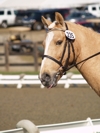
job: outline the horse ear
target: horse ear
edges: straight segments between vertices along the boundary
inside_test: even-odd
[[[42,16],[41,19],[43,24],[48,27],[51,23],[51,21],[47,19]]]
[[[64,19],[62,15],[60,13],[56,12],[55,13],[55,20],[63,26],[65,27]]]

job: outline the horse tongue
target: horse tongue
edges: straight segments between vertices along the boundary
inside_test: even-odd
[[[47,88],[50,89],[53,87],[53,84],[52,84]]]

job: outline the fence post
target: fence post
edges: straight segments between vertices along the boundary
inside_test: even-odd
[[[5,65],[6,71],[9,71],[9,45],[7,40],[5,43]]]
[[[36,43],[32,43],[34,44],[33,48],[33,52],[34,62],[35,71],[38,71],[38,60],[37,47],[37,43],[35,42]]]

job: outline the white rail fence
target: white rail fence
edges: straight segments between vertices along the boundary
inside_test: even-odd
[[[18,89],[22,88],[23,85],[40,85],[40,88],[44,88],[44,87],[41,83],[38,77],[38,75],[23,75],[25,74],[17,75],[4,75],[0,74],[0,85],[16,85]],[[82,77],[83,76],[79,74],[75,74],[69,73],[65,75],[58,81],[58,85],[64,85],[64,88],[69,88],[71,84],[72,85],[83,85],[87,84],[86,80]]]
[[[65,123],[54,124],[44,125],[36,126],[35,124],[28,120],[23,120],[19,121],[16,125],[17,128],[15,129],[0,131],[0,133],[26,133],[27,130],[27,133],[100,133],[100,119],[95,119],[87,118],[86,120],[78,121],[71,122]]]

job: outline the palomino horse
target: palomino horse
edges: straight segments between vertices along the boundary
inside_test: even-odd
[[[47,87],[47,88],[51,88],[55,86],[56,86],[57,82],[62,76],[65,72],[74,66],[78,69],[83,76],[91,87],[95,90],[96,93],[100,96],[100,51],[100,34],[96,32],[89,28],[84,27],[80,25],[70,22],[65,22],[61,14],[56,12],[55,15],[55,20],[54,22],[50,22],[50,21],[46,19],[42,16],[42,21],[45,26],[47,26],[48,30],[46,37],[46,38],[43,43],[45,49],[40,71],[39,77],[43,85]]]

